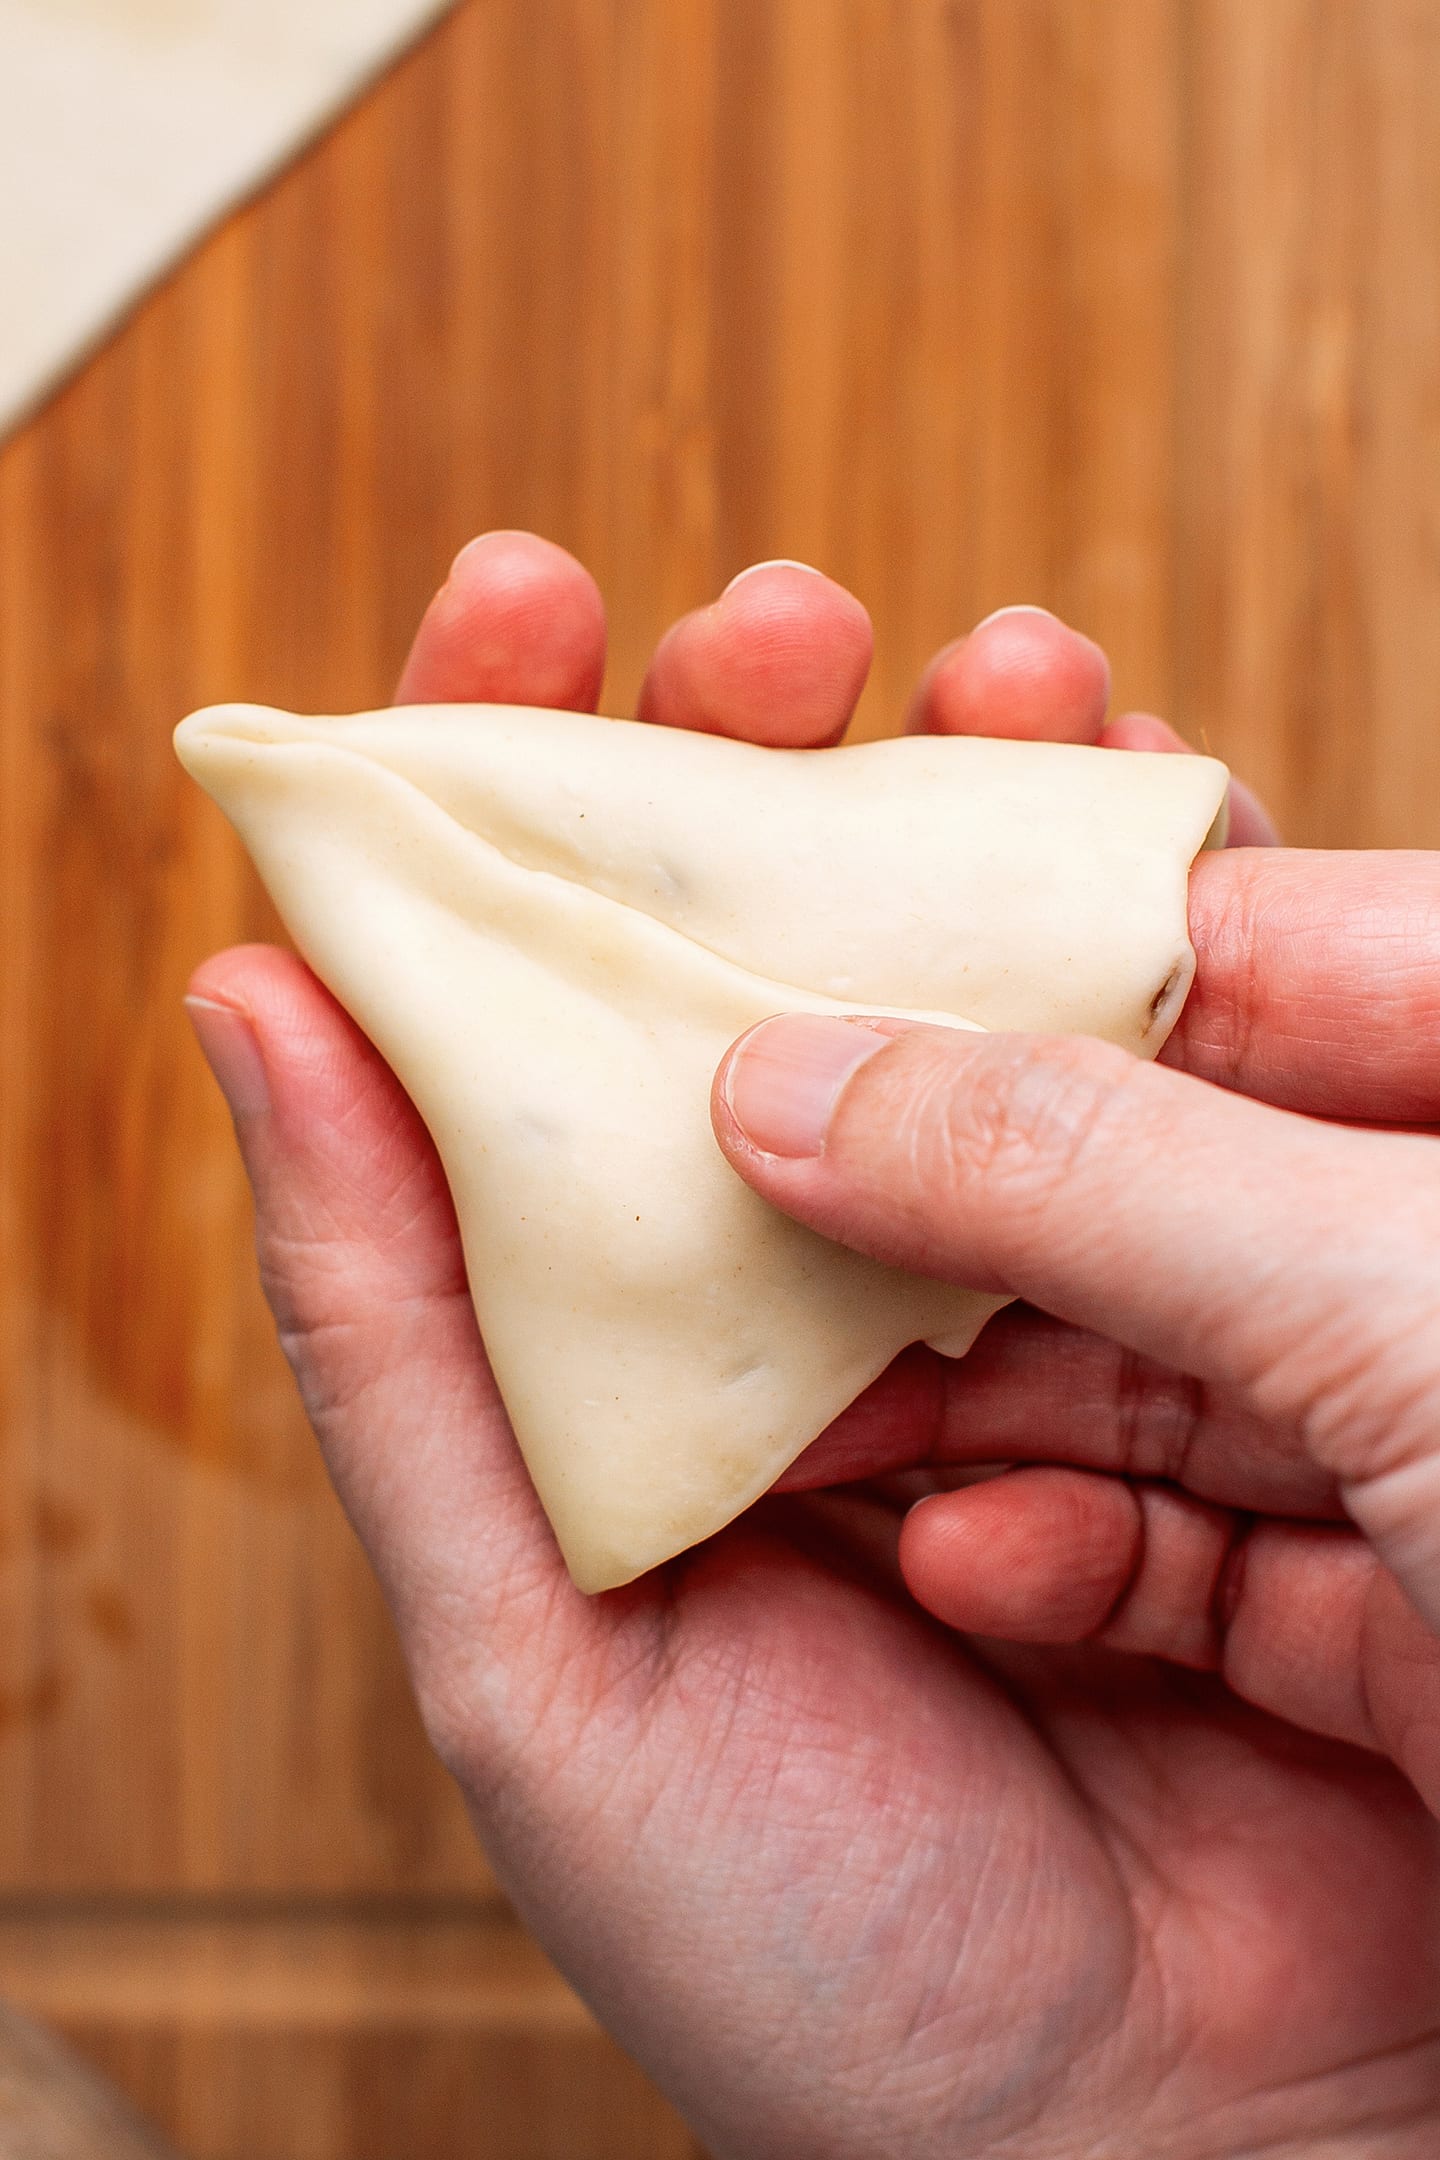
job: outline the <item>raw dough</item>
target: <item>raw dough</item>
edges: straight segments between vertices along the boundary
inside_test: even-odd
[[[723,1051],[749,1024],[778,1011],[902,1011],[974,1026],[1092,1033],[1152,1056],[1167,1036],[1194,973],[1186,917],[1187,867],[1223,816],[1227,773],[1215,760],[1035,744],[917,737],[821,752],[783,752],[629,722],[510,707],[428,708],[316,721],[238,705],[194,715],[176,734],[180,758],[235,824],[303,954],[373,1039],[418,1105],[448,1170],[484,1341],[528,1466],[576,1582],[592,1592],[622,1583],[714,1532],[738,1513],[911,1341],[965,1350],[1000,1301],[882,1268],[802,1230],[755,1197],[721,1157],[709,1124],[709,1087]]]

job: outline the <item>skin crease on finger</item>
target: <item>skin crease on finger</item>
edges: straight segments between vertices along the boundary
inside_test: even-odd
[[[1020,2160],[1112,2153],[1117,2122],[1149,2160],[1232,2160],[1239,2152],[1321,2160],[1420,2160],[1436,2109],[1433,1833],[1394,1775],[1350,1750],[1288,1733],[1193,1675],[1180,1690],[1160,1663],[1078,1648],[972,1659],[952,1636],[841,1563],[795,1502],[775,1502],[659,1579],[597,1602],[571,1595],[528,1505],[472,1330],[457,1326],[455,1298],[410,1297],[405,1283],[453,1280],[453,1228],[430,1214],[370,1267],[369,1115],[310,1119],[314,1071],[367,1092],[387,1135],[408,1130],[340,1018],[296,970],[310,1078],[291,1089],[276,1063],[278,1150],[260,1182],[261,1213],[293,1228],[313,1140],[319,1211],[303,1234],[271,1242],[272,1288],[294,1316],[319,1298],[322,1334],[296,1333],[295,1357],[327,1356],[326,1439],[396,1607],[427,1714],[521,1909],[631,2050],[681,2102],[708,2147],[729,2160],[855,2160],[891,2150],[924,2160],[983,2150]],[[262,963],[236,954],[209,987],[244,1012]],[[456,674],[434,673],[427,694],[463,700],[473,627],[454,622]],[[538,666],[484,692],[525,703],[557,678]],[[387,1159],[385,1193],[404,1195],[421,1172]]]

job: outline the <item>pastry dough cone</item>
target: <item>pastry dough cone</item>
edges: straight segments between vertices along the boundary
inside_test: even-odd
[[[627,722],[512,707],[424,708],[314,721],[239,705],[196,714],[177,731],[179,756],[237,827],[299,948],[389,1061],[431,1130],[452,1186],[479,1324],[523,1453],[574,1578],[587,1591],[618,1585],[712,1533],[744,1509],[906,1344],[923,1339],[960,1354],[1001,1301],[883,1268],[796,1226],[751,1193],[721,1156],[708,1122],[711,1079],[725,1048],[750,1024],[778,1011],[895,1011],[960,1025],[1090,1032],[1152,1055],[1167,1036],[1194,970],[1186,923],[1187,867],[1221,816],[1227,774],[1214,760],[958,738],[914,738],[821,752],[784,752]]]

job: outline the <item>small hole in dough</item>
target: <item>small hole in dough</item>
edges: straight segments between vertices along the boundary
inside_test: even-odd
[[[1147,1039],[1158,1030],[1169,1031],[1188,992],[1194,971],[1193,962],[1188,955],[1175,962],[1151,1000],[1144,1033]]]

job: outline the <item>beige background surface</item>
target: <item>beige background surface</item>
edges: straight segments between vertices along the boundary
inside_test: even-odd
[[[14,421],[219,212],[259,182],[449,0],[0,0],[0,349],[0,430]]]
[[[1162,709],[1268,789],[1291,835],[1312,843],[1440,844],[1440,0],[469,0],[314,156],[207,245],[94,364],[0,454],[0,1541],[0,1988],[60,2021],[205,2160],[579,2160],[685,2154],[687,2137],[585,2020],[505,1917],[416,1725],[384,1614],[317,1468],[253,1281],[247,1206],[224,1117],[177,1011],[188,965],[221,940],[269,928],[232,839],[171,763],[168,729],[188,706],[235,694],[320,710],[379,701],[452,550],[483,525],[532,524],[579,550],[603,578],[615,615],[610,704],[624,710],[656,631],[754,556],[800,554],[851,581],[875,612],[880,650],[863,724],[886,726],[932,647],[1004,600],[1048,601],[1113,647],[1120,700]]]

